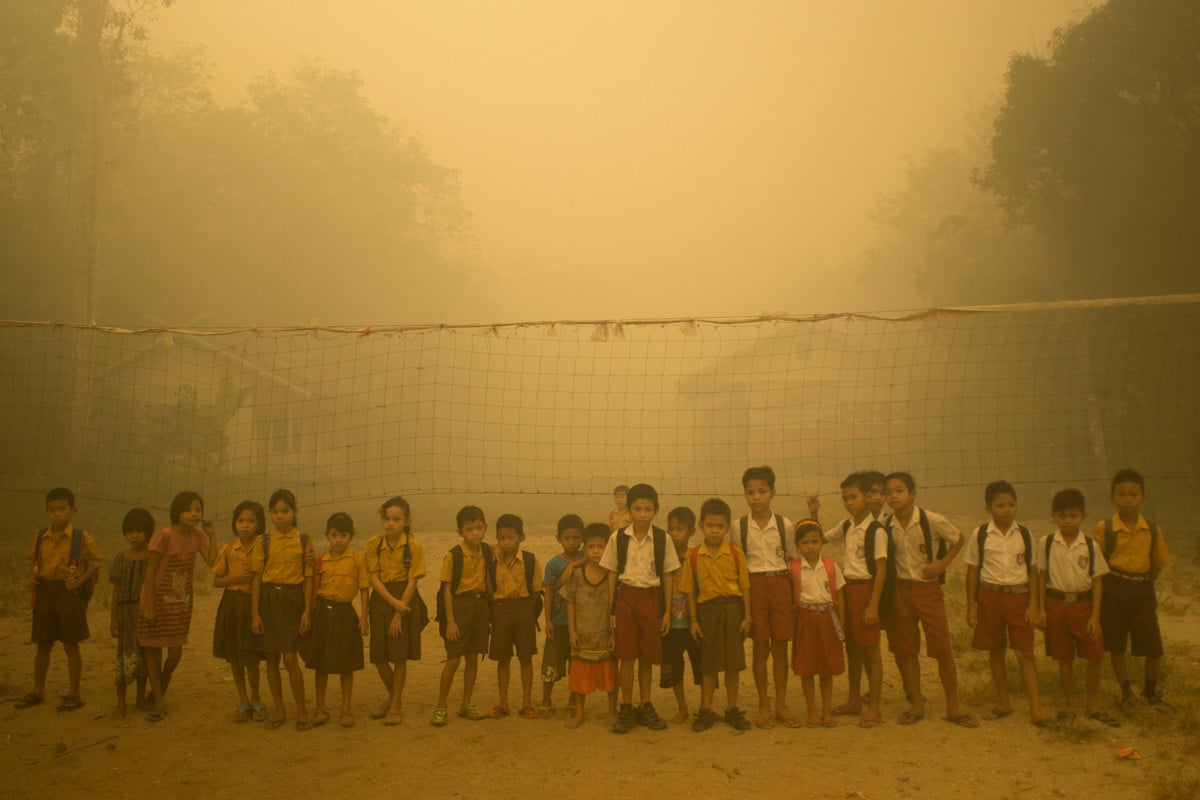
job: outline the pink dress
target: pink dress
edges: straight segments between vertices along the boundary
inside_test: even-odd
[[[137,629],[139,645],[145,647],[176,647],[186,645],[193,606],[193,579],[196,556],[205,535],[198,529],[193,529],[190,536],[178,536],[170,526],[157,532],[150,541],[149,550],[161,554],[156,575],[146,575],[145,581],[152,582],[155,619],[150,621],[139,615]]]

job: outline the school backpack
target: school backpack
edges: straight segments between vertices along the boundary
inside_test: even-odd
[[[417,588],[413,594],[410,605],[411,622],[417,623],[417,633],[421,632],[428,626],[430,619],[427,606]],[[413,560],[409,540],[410,534],[406,532],[402,556],[402,560],[406,573],[406,579]],[[381,536],[377,544],[377,561],[380,557],[386,536]],[[461,578],[461,563],[459,569]],[[438,594],[440,600],[440,586]]]
[[[895,543],[890,531],[890,524],[885,527],[879,520],[874,520],[868,525],[864,541],[864,557],[869,575],[874,579],[877,571],[877,562],[870,556],[875,552],[878,532],[882,531],[887,538],[886,551],[885,581],[879,601],[878,612],[880,621],[890,619],[894,606],[896,573],[895,556]],[[842,524],[843,543],[852,523],[848,518]]]
[[[655,571],[657,576],[661,579],[664,571],[665,556],[667,536],[665,531],[655,526],[652,529]],[[617,539],[616,545],[617,553],[617,574],[618,578],[625,572],[630,536],[623,535],[619,531],[613,534]]]
[[[698,565],[698,557],[700,546],[698,545],[689,549],[687,556],[690,563],[693,579],[693,593],[697,600],[699,596]],[[733,559],[735,571],[739,576],[739,585],[740,583],[740,564],[736,548],[731,547],[731,552]]]
[[[1032,558],[1032,537],[1029,529],[1022,525],[1018,524],[1018,529],[1023,540],[1026,572],[1031,574],[1030,585],[1032,590],[1034,583],[1032,576],[1035,567]],[[984,550],[989,524],[984,522],[977,531],[977,545],[979,562],[978,569],[982,572],[984,557]]]
[[[1076,535],[1083,536],[1087,546],[1089,563],[1088,570],[1089,577],[1095,577],[1095,546],[1092,538],[1085,535],[1082,532]],[[1053,535],[1046,536],[1045,557],[1045,576],[1046,584],[1049,585],[1050,565],[1050,558],[1053,540]]]
[[[787,536],[785,524],[782,515],[775,515],[775,521],[783,551],[783,559],[785,563],[789,561],[787,543],[786,538]],[[745,515],[739,519],[741,549],[743,553],[747,552],[747,547],[749,524],[749,515]]]
[[[836,570],[834,562],[830,558],[822,556],[821,561],[825,569],[832,602],[835,609],[840,608],[839,597],[836,587]],[[790,570],[794,578],[794,604],[799,605],[801,594],[801,587],[802,565],[798,564]]]
[[[450,592],[453,597],[461,581],[464,565],[464,554],[461,545],[455,545],[450,551],[452,566],[450,585]],[[439,585],[436,603],[436,614],[435,618],[439,624],[439,634],[444,638],[446,634],[447,616],[442,590]],[[481,542],[480,546],[485,565],[491,563],[492,553],[490,546],[486,542]],[[484,593],[490,597],[491,587],[488,583],[488,578],[491,574],[490,570],[485,570],[485,586]]]
[[[1103,551],[1106,561],[1110,559],[1113,551],[1116,545],[1116,537],[1114,528],[1111,517],[1104,519],[1104,538]],[[1153,555],[1157,544],[1158,528],[1156,524],[1150,520],[1146,519],[1147,526],[1149,527],[1150,533],[1149,564],[1153,565]]]
[[[923,536],[927,558],[931,564],[935,559],[932,538],[932,530],[924,509],[918,507],[918,522],[921,528]],[[936,561],[945,557],[947,550],[945,540],[939,537],[936,557]],[[939,583],[944,584],[946,581],[946,571],[944,570],[938,577]]]
[[[78,568],[82,552],[83,533],[81,529],[72,527],[68,566],[68,577],[73,577]],[[99,575],[98,571],[76,589],[78,593],[85,603],[89,602],[98,579]],[[42,546],[49,529],[44,527],[38,533],[35,541],[34,562],[34,573],[35,579],[40,565],[40,558]],[[35,581],[31,606],[36,602],[36,583]]]
[[[533,616],[536,630],[541,631],[541,619],[544,608],[544,599],[543,592],[533,592],[533,579],[536,568],[536,561],[534,555],[527,551],[521,551],[523,560],[525,580],[528,595],[533,598]],[[496,586],[496,562],[490,559],[486,562],[492,587]]]

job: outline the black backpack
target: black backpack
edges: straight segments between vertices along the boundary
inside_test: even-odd
[[[661,581],[664,571],[667,534],[663,529],[653,526],[651,532],[653,539],[653,551],[655,571]],[[623,535],[621,529],[611,535],[616,536],[617,564],[617,574],[618,580],[625,570],[630,536]],[[616,603],[616,592],[612,599],[612,608],[615,613]],[[662,601],[661,596],[659,602],[661,611]]]
[[[918,507],[918,522],[922,531],[928,561],[931,563],[935,560],[939,560],[945,557],[947,550],[945,540],[939,537],[936,557],[934,556],[932,538],[932,533],[930,524],[923,508]],[[944,570],[938,578],[940,584],[946,583],[946,572]]]
[[[463,573],[464,555],[461,545],[455,545],[450,551],[452,562],[452,572],[450,584],[451,595],[456,594]],[[436,619],[439,624],[439,633],[444,638],[446,633],[447,617],[443,593],[439,585],[436,604]],[[491,563],[492,555],[490,546],[486,542],[481,542],[480,547],[485,566]],[[492,571],[485,568],[485,594],[491,595],[491,586],[487,583]]]
[[[1089,562],[1088,573],[1089,577],[1095,577],[1095,546],[1092,538],[1087,536],[1081,532],[1076,535],[1083,537],[1087,545]],[[1050,566],[1050,557],[1052,549],[1053,538],[1053,534],[1046,537],[1045,554],[1046,562],[1044,571],[1047,585],[1049,584]]]
[[[887,538],[886,551],[885,582],[879,602],[878,612],[880,620],[890,619],[894,606],[894,599],[896,575],[895,556],[895,543],[890,531],[890,525],[886,526],[876,519],[869,524],[864,541],[864,559],[867,565],[868,572],[872,579],[876,577],[877,564],[872,555],[875,551],[878,532],[882,530]],[[843,543],[850,528],[851,521],[847,518],[842,525]]]
[[[1030,574],[1030,579],[1031,590],[1034,583],[1032,575],[1034,569],[1032,543],[1032,537],[1028,528],[1018,524],[1018,528],[1023,540],[1026,572]],[[977,543],[979,562],[979,570],[982,571],[984,556],[984,549],[989,523],[983,523],[977,531]]]
[[[427,607],[417,588],[413,594],[410,609],[412,620],[417,623],[417,633],[422,632],[428,625],[430,621]],[[406,572],[406,581],[413,561],[409,541],[410,534],[405,533],[405,542],[402,555],[403,562]],[[386,537],[380,537],[377,547],[377,560],[381,556],[383,545]],[[459,578],[461,578],[461,557],[459,563]],[[438,595],[440,600],[441,594],[439,590]]]
[[[787,534],[784,521],[782,515],[775,515],[775,521],[780,538],[783,550],[785,563],[788,562]],[[740,538],[741,548],[743,553],[747,552],[748,529],[749,515],[740,518],[739,522],[740,530]]]
[[[525,581],[528,595],[533,598],[533,616],[536,629],[541,630],[540,622],[544,606],[544,592],[535,593],[533,589],[533,579],[536,568],[536,560],[533,554],[524,550],[520,552],[523,558]],[[490,558],[486,563],[491,584],[494,588],[496,576],[496,562]]]

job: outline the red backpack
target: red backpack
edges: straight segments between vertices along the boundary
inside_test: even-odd
[[[835,609],[839,607],[839,599],[836,587],[836,568],[834,563],[830,558],[822,556],[821,560],[826,572],[831,599]],[[794,579],[794,604],[799,606],[801,594],[802,559],[797,559],[791,568]]]

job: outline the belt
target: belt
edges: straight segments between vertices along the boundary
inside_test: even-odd
[[[1110,567],[1110,575],[1127,581],[1138,582],[1147,582],[1152,580],[1152,576],[1149,572],[1143,573],[1131,573],[1118,569]]]
[[[717,596],[697,605],[703,606],[714,605],[737,604],[741,605],[743,601],[743,598],[739,596],[723,595],[725,596]]]
[[[1001,594],[1028,594],[1030,589],[1028,584],[1012,585],[1000,585],[981,582],[979,588],[984,589]]]
[[[1067,603],[1084,602],[1092,599],[1092,595],[1091,591],[1079,592],[1065,592],[1049,588],[1047,588],[1046,593],[1048,597],[1052,597]]]
[[[455,595],[458,597],[470,597],[478,599],[486,598],[487,594],[482,591],[467,591],[465,592],[460,592]]]
[[[846,585],[860,585],[873,584],[875,579],[871,578],[861,579],[856,579],[846,578],[845,581]]]
[[[780,570],[761,572],[750,573],[752,577],[786,577],[790,575],[789,571],[785,569],[786,570]]]

